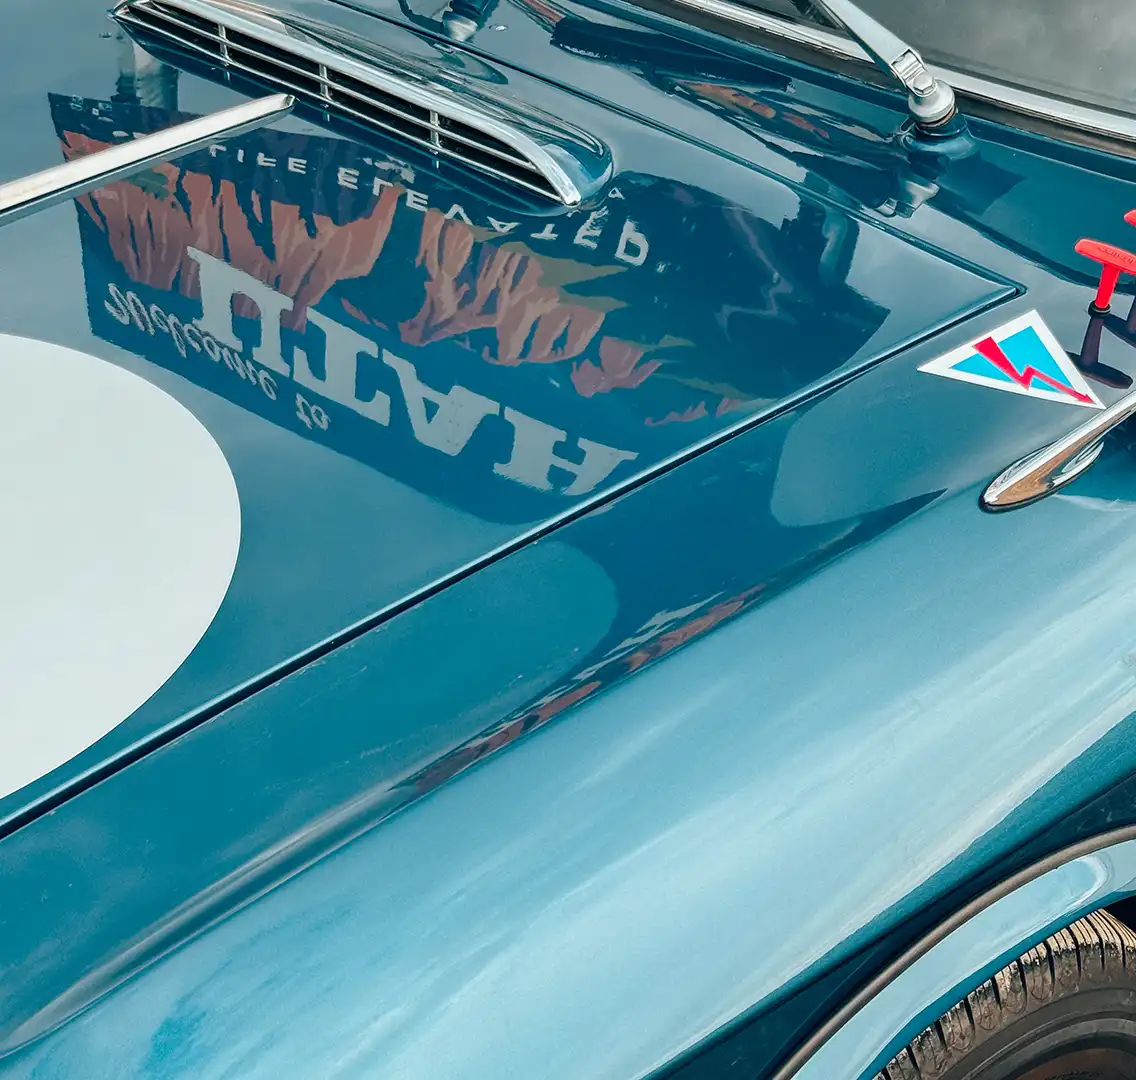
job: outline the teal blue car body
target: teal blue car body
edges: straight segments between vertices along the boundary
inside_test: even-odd
[[[242,501],[241,551],[229,593],[200,644],[158,693],[86,752],[0,801],[0,1077],[499,1077],[768,1079],[860,1023],[870,1044],[847,1077],[866,1077],[942,1005],[1075,914],[1136,891],[1124,829],[1136,826],[1136,476],[1123,428],[1091,471],[1057,495],[1012,515],[983,514],[978,493],[1006,465],[1071,429],[1078,409],[928,375],[921,365],[1033,309],[1070,353],[1083,347],[1098,268],[1073,251],[1082,236],[1131,246],[1132,160],[971,115],[953,147],[930,149],[906,133],[903,101],[894,92],[620,2],[503,1],[459,47],[408,6],[291,0],[288,13],[364,35],[412,69],[505,89],[597,139],[596,191],[582,208],[552,210],[422,162],[410,149],[319,126],[311,116],[247,133],[0,227],[0,331],[75,347],[141,374],[189,407],[225,451]],[[18,3],[0,47],[0,182],[241,100],[250,87],[222,85],[188,58],[141,88],[100,0]],[[1130,387],[1136,352],[1112,323],[1090,376],[1104,405]],[[973,927],[966,949],[944,931],[1028,886],[1032,917]],[[923,978],[922,1005],[881,1020],[860,1008],[894,980]],[[336,383],[328,343],[344,331],[368,361]]]

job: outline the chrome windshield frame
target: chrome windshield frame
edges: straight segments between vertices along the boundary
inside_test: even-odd
[[[1083,133],[1136,145],[1136,116],[1130,116],[1035,92],[996,80],[929,63],[927,67],[934,77],[948,84],[962,97]],[[729,22],[827,54],[841,60],[876,66],[871,56],[854,40],[828,29],[795,22],[728,0],[668,0],[674,4],[723,21]]]

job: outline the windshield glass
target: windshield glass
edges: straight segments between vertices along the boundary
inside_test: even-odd
[[[1136,5],[1130,0],[880,0],[859,0],[859,6],[919,50],[928,62],[1109,110],[1136,115]],[[741,0],[752,7],[779,16],[829,27],[833,24],[807,0]]]

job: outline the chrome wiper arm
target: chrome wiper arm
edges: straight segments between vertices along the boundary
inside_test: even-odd
[[[951,87],[931,74],[918,51],[864,11],[852,0],[811,0],[854,38],[881,68],[896,78],[908,92],[909,109],[918,124],[926,130],[940,127],[954,116],[956,111],[955,95]]]

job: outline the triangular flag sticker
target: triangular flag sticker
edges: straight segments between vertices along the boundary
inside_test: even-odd
[[[921,371],[1008,392],[1097,409],[1105,408],[1036,311],[1031,311],[921,366]]]

